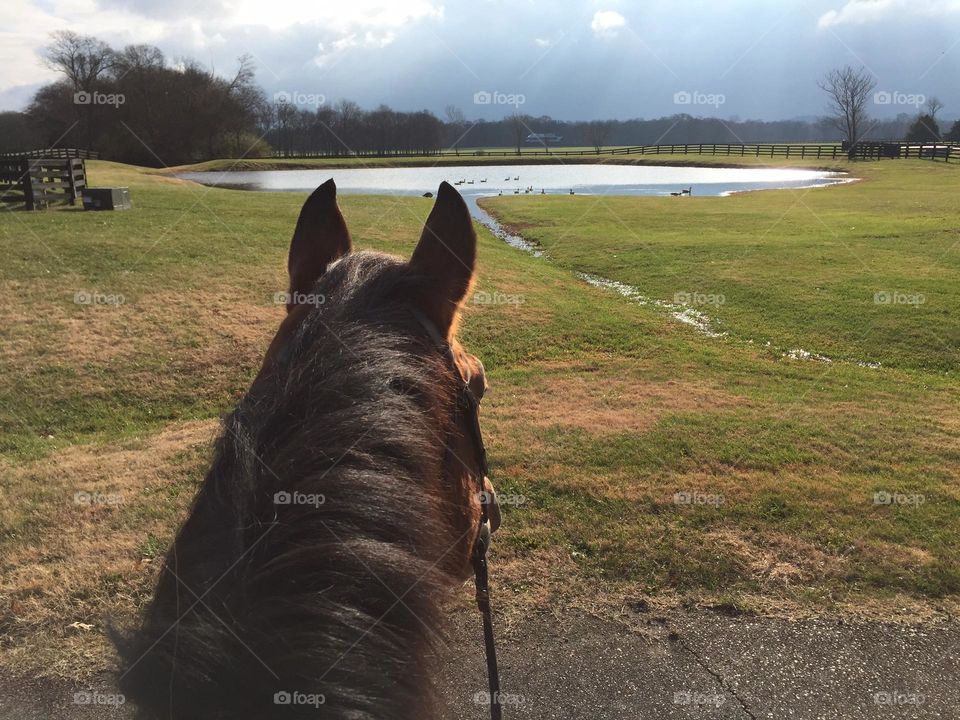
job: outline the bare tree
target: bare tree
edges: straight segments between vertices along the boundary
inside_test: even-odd
[[[93,84],[111,70],[115,61],[115,52],[105,43],[92,36],[80,35],[71,31],[57,31],[52,34],[53,41],[46,49],[45,63],[52,69],[63,73],[72,84],[75,91],[92,90]]]
[[[936,114],[943,108],[944,104],[935,96],[934,96],[926,100],[925,106],[928,114],[931,118],[936,119]]]
[[[113,60],[113,68],[117,76],[125,76],[130,73],[156,70],[164,67],[165,59],[163,54],[158,48],[144,44],[126,46],[122,51],[115,53]]]
[[[529,132],[529,116],[515,113],[506,118],[516,149],[518,156],[521,152],[522,143]]]
[[[94,117],[101,109],[82,101],[83,94],[95,91],[109,78],[115,62],[116,54],[107,44],[91,36],[81,35],[71,31],[57,31],[52,34],[52,43],[45,48],[45,62],[51,69],[63,73],[73,90],[74,98],[72,113],[79,132],[78,136],[80,145],[88,149],[92,147],[94,131]]]
[[[587,127],[587,132],[591,143],[598,153],[605,144],[613,127],[613,121],[591,121]]]
[[[829,108],[833,125],[843,132],[848,145],[848,155],[853,158],[855,152],[855,146],[862,136],[864,127],[868,120],[867,103],[876,84],[869,72],[863,68],[855,69],[850,66],[832,70],[817,84],[829,96]]]
[[[453,133],[454,140],[452,144],[456,154],[459,155],[459,145],[466,133],[467,125],[466,117],[461,109],[451,104],[446,106],[445,111],[447,125]]]

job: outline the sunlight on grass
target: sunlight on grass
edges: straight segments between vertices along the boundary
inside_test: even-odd
[[[481,232],[479,292],[523,299],[511,303],[467,302],[461,337],[485,361],[492,387],[482,410],[494,482],[512,497],[495,552],[507,610],[577,593],[676,596],[686,601],[787,608],[921,607],[954,599],[960,590],[960,489],[960,397],[956,380],[960,334],[958,248],[960,169],[929,163],[894,161],[854,167],[863,183],[814,191],[768,192],[725,198],[510,197],[490,202],[492,211],[546,249],[549,260],[534,259]],[[0,662],[41,667],[56,657],[56,672],[80,674],[100,666],[86,639],[62,637],[62,619],[94,623],[103,652],[102,615],[132,613],[146,597],[155,570],[152,562],[166,547],[204,471],[218,418],[245,391],[284,312],[273,296],[285,287],[286,248],[304,195],[215,190],[112,163],[90,162],[93,184],[130,186],[134,210],[91,214],[76,210],[0,214],[0,239],[5,255],[0,288],[0,566],[3,627],[10,638]],[[431,205],[429,199],[347,196],[340,201],[356,245],[409,256]],[[648,297],[670,301],[715,296],[704,310],[729,334],[706,338],[653,305],[640,305],[577,279],[580,270],[637,286]],[[120,494],[123,503],[76,505],[77,491]],[[877,302],[880,291],[925,296],[921,305]],[[784,357],[795,347],[829,356],[833,363]],[[877,360],[879,369],[839,361]]]

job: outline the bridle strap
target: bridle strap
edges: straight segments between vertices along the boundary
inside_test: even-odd
[[[486,553],[489,542],[489,522],[487,516],[486,504],[484,503],[480,535],[476,541],[473,556],[473,564],[475,579],[477,604],[482,616],[490,701],[490,713],[492,720],[501,720],[502,714],[500,687],[488,583],[488,567]]]
[[[479,402],[468,381],[464,380],[457,365],[452,348],[445,338],[441,336],[433,322],[415,308],[410,308],[413,314],[430,336],[447,361],[456,376],[462,384],[458,392],[456,414],[465,413],[470,429],[480,472],[476,478],[478,495],[481,500],[481,516],[478,534],[473,546],[472,561],[475,580],[477,605],[482,617],[489,692],[491,720],[502,720],[501,695],[490,599],[487,554],[491,538],[491,530],[488,506],[490,500],[487,496],[484,480],[488,473],[486,452],[479,423]],[[447,454],[452,454],[448,447]]]

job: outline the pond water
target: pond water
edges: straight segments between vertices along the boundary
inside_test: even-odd
[[[803,169],[682,167],[570,164],[564,165],[450,166],[426,167],[283,170],[179,173],[178,177],[209,185],[239,189],[270,191],[311,191],[332,176],[340,193],[419,195],[436,190],[441,181],[463,182],[457,186],[475,213],[477,197],[531,193],[597,195],[668,195],[689,189],[692,196],[719,196],[744,191],[821,186],[846,181],[844,174]]]

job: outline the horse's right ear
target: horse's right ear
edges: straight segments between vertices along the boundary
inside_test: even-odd
[[[352,245],[345,221],[336,203],[336,187],[332,178],[320,186],[309,196],[300,213],[291,243],[288,260],[288,267],[290,282],[290,292],[286,309],[291,310],[294,304],[293,300],[296,293],[308,294],[317,280],[321,277],[330,263],[351,252]]]

